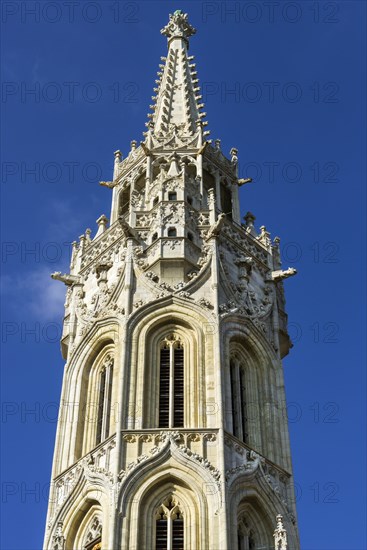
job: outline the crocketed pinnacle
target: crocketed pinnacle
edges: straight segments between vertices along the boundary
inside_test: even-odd
[[[162,61],[156,82],[157,86],[153,91],[157,94],[151,98],[155,101],[150,107],[153,112],[147,115],[150,120],[147,125],[151,133],[157,137],[163,136],[175,129],[179,134],[188,136],[196,134],[199,129],[208,124],[202,120],[207,115],[202,111],[204,104],[200,103],[202,97],[199,89],[196,67],[193,56],[188,56],[188,38],[197,32],[188,21],[188,16],[177,10],[170,18],[169,22],[160,32],[168,37],[168,52],[167,57],[161,57]]]

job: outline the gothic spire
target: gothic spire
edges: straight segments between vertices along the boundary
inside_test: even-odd
[[[171,14],[168,23],[160,32],[168,37],[168,52],[167,57],[161,57],[162,62],[156,82],[157,86],[154,90],[156,95],[151,97],[154,102],[150,107],[153,113],[147,114],[151,121],[146,124],[151,134],[158,138],[165,136],[173,131],[181,136],[192,136],[208,124],[202,120],[207,114],[201,111],[204,106],[200,101],[202,98],[198,84],[196,66],[193,62],[194,56],[188,56],[189,37],[195,34],[196,30],[188,21],[188,15],[178,10]]]

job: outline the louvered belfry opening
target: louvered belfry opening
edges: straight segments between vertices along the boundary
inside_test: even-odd
[[[173,336],[170,339],[166,340],[160,350],[159,391],[159,415],[158,424],[160,428],[165,428],[184,427],[184,349],[182,343]]]
[[[177,518],[173,519],[172,526],[172,550],[184,550],[184,524],[183,519],[180,513],[177,513]]]
[[[174,349],[174,397],[173,395],[174,401],[174,427],[184,427],[184,351],[182,347],[178,347]]]
[[[155,546],[154,550],[184,550],[184,519],[179,505],[170,496],[160,508],[156,516]]]
[[[159,427],[169,427],[170,398],[170,348],[168,345],[160,350],[160,385],[159,408]]]
[[[230,364],[230,374],[231,396],[232,426],[232,434],[247,443],[249,438],[248,433],[247,402],[246,391],[247,393],[246,382],[246,373],[244,365],[240,363],[237,359],[231,359]]]
[[[245,374],[244,370],[241,366],[239,370],[240,382],[240,393],[241,397],[240,401],[241,407],[242,431],[242,439],[246,444],[248,441],[248,427],[247,410],[247,406],[245,378]]]
[[[109,355],[105,359],[103,366],[99,374],[99,388],[96,432],[96,438],[95,443],[97,445],[109,437],[111,409],[113,376],[113,360]]]
[[[99,444],[102,440],[102,432],[103,422],[104,408],[106,388],[106,371],[107,370],[103,369],[100,374],[99,400],[98,407],[97,427],[96,436],[96,444]]]
[[[235,365],[232,360],[230,363],[230,372],[231,390],[231,394],[232,424],[233,422],[232,431],[233,435],[237,437],[239,436],[238,422],[237,399],[236,383],[235,374]]]
[[[163,512],[161,515],[161,519],[157,519],[156,524],[156,550],[167,550],[168,538],[168,522],[166,516],[165,518]]]

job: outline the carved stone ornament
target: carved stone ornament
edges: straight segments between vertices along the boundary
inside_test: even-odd
[[[90,266],[96,265],[97,261],[101,264],[107,264],[111,262],[121,254],[121,252],[126,246],[126,237],[119,221],[117,221],[95,241],[92,241],[84,250],[81,257],[81,269],[83,272]]]
[[[295,275],[297,274],[297,270],[294,268],[289,268],[286,270],[279,270],[271,272],[271,280],[278,282],[285,279]]]
[[[205,298],[200,298],[197,303],[201,306],[207,309],[213,309],[213,306],[211,302]]]
[[[122,470],[119,475],[119,480],[122,481],[129,475],[143,462],[147,461],[153,456],[163,452],[168,446],[172,446],[184,456],[190,457],[191,460],[193,460],[208,470],[219,488],[220,488],[221,473],[211,465],[211,463],[205,458],[189,449],[186,445],[184,441],[196,441],[201,438],[200,434],[194,434],[190,433],[185,435],[183,433],[176,431],[163,431],[155,435],[156,445],[151,448],[147,454],[141,455],[134,461],[128,464],[126,470]],[[215,441],[216,437],[215,434],[204,434],[208,441]]]
[[[219,257],[220,263],[221,279],[223,287],[228,298],[227,302],[220,304],[219,308],[221,315],[226,315],[232,313],[236,313],[251,318],[265,319],[269,314],[272,308],[273,300],[273,290],[261,273],[261,278],[255,279],[254,274],[259,269],[251,256],[246,256],[233,250],[229,251],[222,247]],[[257,325],[266,333],[266,324]],[[237,271],[228,268],[233,264],[237,266]],[[263,279],[261,284],[254,282]]]
[[[266,461],[258,454],[254,451],[248,451],[244,450],[244,462],[241,464],[233,468],[227,470],[225,474],[226,483],[233,478],[243,474],[250,475],[254,474],[254,472],[260,467],[261,463]]]
[[[51,274],[51,278],[55,280],[58,280],[64,283],[65,285],[70,286],[80,281],[80,277],[68,274],[63,274],[60,272],[55,272]]]
[[[187,38],[195,34],[196,30],[188,21],[188,15],[181,12],[181,10],[177,10],[172,14],[170,14],[169,18],[169,22],[161,31],[161,33],[169,38],[174,37],[180,37]]]
[[[97,539],[100,539],[102,535],[102,526],[101,517],[95,516],[92,521],[84,540],[84,547],[88,547],[96,540],[96,544],[92,548],[92,550],[96,549],[101,548],[100,543]]]
[[[65,546],[65,538],[63,535],[63,522],[59,521],[56,526],[55,533],[52,538],[52,550],[64,550]]]
[[[276,519],[277,521],[277,526],[274,532],[274,542],[275,550],[287,550],[288,548],[287,537],[287,533],[284,527],[283,523],[283,519],[282,515],[278,515]]]

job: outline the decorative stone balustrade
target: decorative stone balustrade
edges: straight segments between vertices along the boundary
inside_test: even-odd
[[[98,259],[99,263],[107,263],[113,261],[116,255],[118,255],[121,248],[120,242],[125,239],[124,234],[119,221],[117,221],[112,225],[94,241],[93,241],[87,246],[83,252],[81,260],[81,273],[83,273],[86,268],[92,264]]]
[[[266,247],[260,242],[256,240],[244,230],[244,228],[226,220],[222,232],[228,245],[231,241],[237,245],[245,254],[250,256],[257,260],[267,267],[268,265],[268,252]]]

